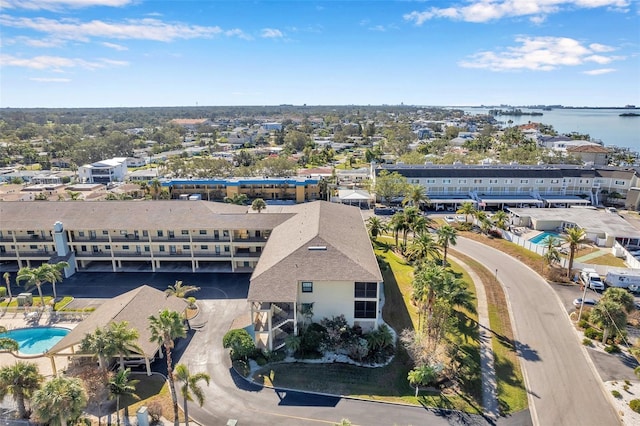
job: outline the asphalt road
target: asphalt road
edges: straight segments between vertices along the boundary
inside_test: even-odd
[[[568,317],[566,308],[549,285],[534,271],[506,254],[471,240],[458,238],[455,249],[477,260],[496,274],[502,283],[512,311],[516,345],[525,376],[530,408],[534,424],[543,425],[592,425],[596,426],[619,425],[620,421],[611,404],[585,348],[581,345]]]

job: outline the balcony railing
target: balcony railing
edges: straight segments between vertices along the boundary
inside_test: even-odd
[[[236,258],[255,258],[259,257],[263,253],[259,252],[240,251],[236,251],[234,254],[235,259]]]
[[[49,241],[47,242],[53,241],[53,238],[50,236],[32,235],[23,235],[21,236],[16,236],[16,241],[19,242],[30,242]]]
[[[109,240],[108,236],[86,236],[82,237],[76,236],[74,235],[71,242],[109,242]]]
[[[196,235],[192,236],[192,241],[196,241],[217,242],[230,242],[230,237],[226,237],[222,236],[217,238],[216,239],[214,235]]]
[[[55,253],[43,251],[39,251],[35,252],[33,251],[29,251],[31,252],[20,252],[20,257],[23,258],[30,257],[28,258],[35,257],[43,257],[47,258],[51,257]]]

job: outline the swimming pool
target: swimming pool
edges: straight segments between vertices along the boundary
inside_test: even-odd
[[[33,328],[27,328],[11,330],[5,333],[0,334],[0,337],[10,338],[18,342],[19,346],[19,352],[23,354],[30,355],[42,354],[48,350],[71,331],[65,328],[51,327],[35,327]]]
[[[553,237],[557,239],[561,239],[561,237],[559,234],[552,232],[544,232],[530,239],[529,240],[529,241],[535,244],[545,244],[545,240],[549,237]]]

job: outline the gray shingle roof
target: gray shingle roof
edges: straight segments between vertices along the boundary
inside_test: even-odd
[[[382,278],[360,210],[355,207],[321,201],[293,206],[290,211],[295,212],[294,216],[273,230],[251,278],[248,301],[274,301],[291,302],[297,300],[297,287],[299,281],[361,281],[380,282]]]
[[[144,285],[112,299],[107,300],[94,311],[91,315],[81,322],[68,334],[49,350],[48,354],[52,355],[72,346],[80,343],[86,334],[92,333],[98,328],[113,322],[127,321],[130,327],[136,329],[139,333],[138,343],[146,357],[153,357],[158,348],[157,344],[149,341],[151,334],[148,327],[149,323],[148,318],[152,315],[156,315],[164,308],[182,313],[187,308],[187,301],[173,296],[167,296],[163,291],[155,289],[147,285]]]

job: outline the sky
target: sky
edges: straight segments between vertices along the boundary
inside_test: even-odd
[[[130,0],[0,0],[0,107],[105,107],[243,105],[398,105],[522,105],[611,106],[640,105],[640,0],[486,0],[368,1]]]

